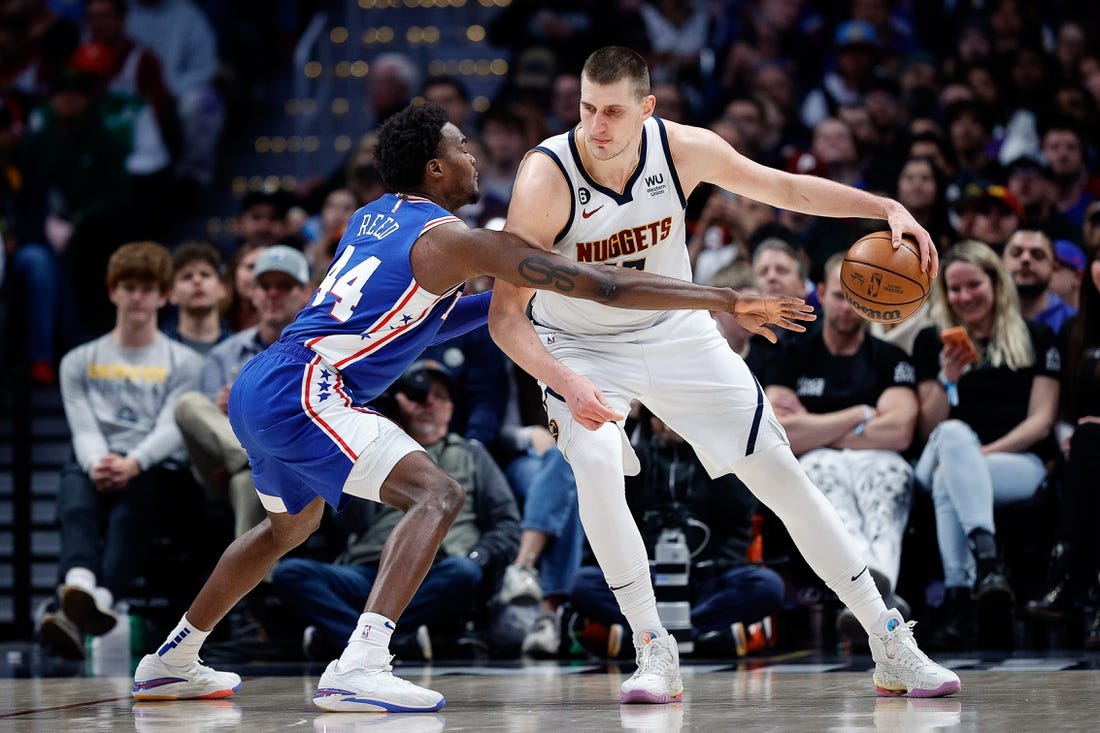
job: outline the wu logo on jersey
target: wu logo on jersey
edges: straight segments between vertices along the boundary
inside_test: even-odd
[[[644,181],[646,187],[646,191],[649,196],[654,197],[661,195],[666,191],[667,187],[664,181],[664,177],[663,173],[658,173],[650,176],[645,176]]]

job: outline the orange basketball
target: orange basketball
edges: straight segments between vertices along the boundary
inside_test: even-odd
[[[841,267],[840,276],[844,295],[853,308],[867,320],[883,323],[895,323],[905,320],[920,308],[930,293],[930,277],[920,269],[920,252],[915,240],[906,234],[901,245],[896,251],[892,245],[892,237],[890,231],[879,231],[864,236],[850,246]]]

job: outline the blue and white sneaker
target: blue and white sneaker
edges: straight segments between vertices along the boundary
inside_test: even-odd
[[[131,696],[138,700],[217,699],[231,696],[242,684],[241,677],[234,673],[216,671],[197,660],[185,667],[169,666],[156,654],[147,654],[140,661],[135,671]]]
[[[370,651],[365,666],[345,670],[340,668],[338,659],[330,663],[321,677],[313,701],[319,709],[334,712],[432,712],[440,710],[446,704],[443,694],[416,685],[393,675],[391,663],[393,656],[385,649],[377,648]]]

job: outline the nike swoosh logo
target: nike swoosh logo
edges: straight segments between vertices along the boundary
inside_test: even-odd
[[[632,583],[628,583],[618,587],[610,586],[609,585],[609,589],[614,592],[622,589],[628,587]]]
[[[384,623],[385,628],[389,630],[394,631],[395,630],[395,626],[391,623],[387,621],[387,622]]]
[[[604,204],[590,211],[582,210],[582,218],[586,219],[590,217],[595,214],[604,207]]]
[[[863,573],[867,572],[868,568],[866,565],[856,576],[852,576],[851,579],[852,582],[855,582]]]

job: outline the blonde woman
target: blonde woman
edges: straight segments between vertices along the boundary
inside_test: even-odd
[[[999,256],[985,244],[971,239],[955,245],[941,259],[941,275],[933,290],[932,325],[918,334],[914,347],[920,405],[919,432],[928,441],[916,467],[916,481],[933,495],[937,535],[947,590],[947,620],[937,631],[943,647],[963,646],[973,640],[973,603],[978,604],[981,619],[1005,618],[1014,598],[997,551],[993,516],[994,506],[1023,500],[1033,496],[1047,475],[1047,461],[1054,458],[1057,449],[1052,433],[1059,397],[1060,358],[1053,332],[1045,325],[1027,322],[1021,317],[1016,289]],[[964,346],[944,346],[940,335],[944,328],[962,327],[976,351],[976,361],[971,361]]]

